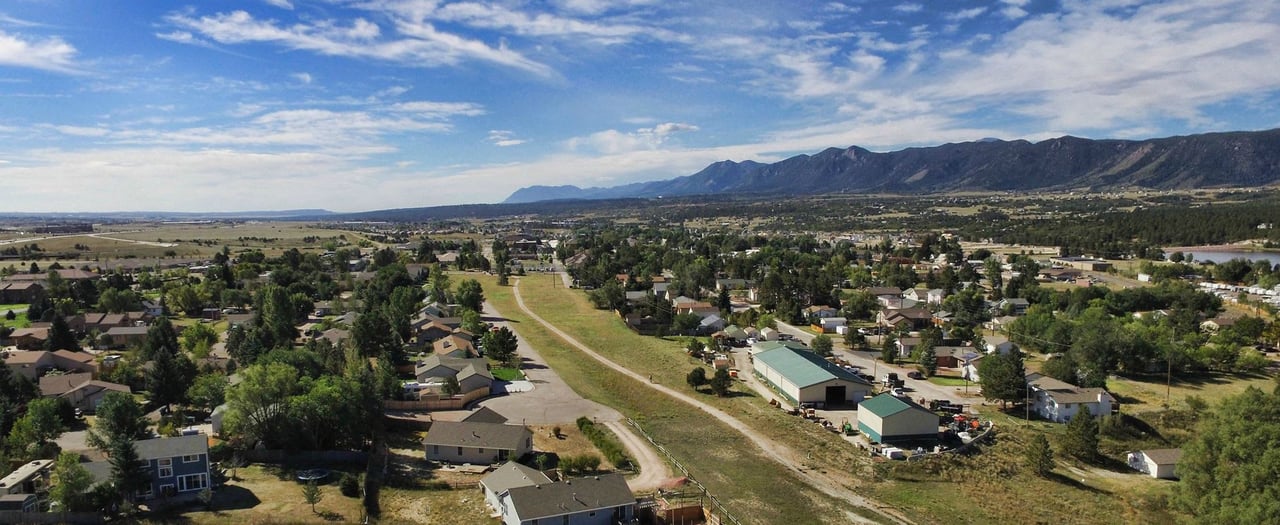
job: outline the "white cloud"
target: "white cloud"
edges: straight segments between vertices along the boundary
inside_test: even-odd
[[[915,13],[919,12],[923,10],[923,5],[916,3],[903,3],[893,7],[894,10],[903,13]]]
[[[476,116],[485,114],[483,106],[474,103],[462,102],[411,101],[393,105],[392,109],[401,112],[411,113],[423,118],[436,119],[443,119],[455,116]]]
[[[974,19],[986,12],[987,8],[985,7],[973,7],[975,8],[966,9],[946,15],[948,19],[957,21]]]
[[[488,136],[488,140],[495,145],[501,147],[507,147],[525,144],[527,140],[514,138],[514,132],[507,130],[490,130]]]
[[[283,9],[289,10],[293,10],[294,6],[290,0],[264,0],[267,4]]]
[[[313,77],[308,73],[302,72],[290,74],[290,76],[302,84],[311,84],[313,81]]]
[[[433,13],[433,18],[443,21],[464,23],[477,28],[509,30],[518,35],[533,36],[551,36],[584,38],[592,42],[605,45],[613,45],[625,43],[641,37],[667,41],[689,41],[689,37],[657,26],[626,24],[604,24],[546,14],[528,14],[505,7],[473,2],[461,2],[444,5]]]
[[[523,70],[546,78],[554,73],[550,68],[502,45],[495,48],[479,41],[439,31],[431,24],[418,20],[395,19],[394,23],[398,38],[381,38],[381,28],[375,23],[359,18],[346,25],[330,20],[300,22],[285,26],[270,20],[259,20],[244,10],[198,17],[185,13],[173,13],[165,18],[170,24],[223,44],[272,43],[291,49],[310,51],[323,55],[380,60],[416,67],[433,67],[455,65],[465,58],[477,59]]]
[[[698,127],[694,125],[685,123],[667,122],[648,128],[639,128],[632,132],[625,132],[613,129],[596,132],[584,137],[576,137],[567,141],[567,145],[570,150],[588,149],[607,155],[611,155],[641,150],[656,150],[663,146],[671,136],[677,133],[698,131]]]
[[[51,126],[54,130],[65,135],[81,137],[99,137],[106,136],[111,130],[101,127],[94,127],[76,126],[62,125],[60,126]]]
[[[79,69],[74,60],[77,49],[58,37],[49,37],[41,39],[24,37],[18,34],[11,34],[0,29],[0,66],[10,66],[36,69],[62,73],[80,73]]]

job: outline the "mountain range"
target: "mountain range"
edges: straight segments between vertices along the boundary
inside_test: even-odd
[[[1155,189],[1188,189],[1218,187],[1257,187],[1280,182],[1280,128],[1265,131],[1212,133],[1143,140],[1088,139],[1066,136],[1037,142],[990,139],[876,153],[860,147],[829,148],[813,155],[799,155],[774,163],[719,161],[690,176],[613,187],[535,186],[518,189],[503,203],[526,203],[552,200],[640,198],[709,194],[784,195],[845,193],[902,193],[917,194],[975,191],[1083,190],[1102,191],[1137,187]]]

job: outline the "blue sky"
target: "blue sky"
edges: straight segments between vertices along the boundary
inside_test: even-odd
[[[517,188],[534,184],[610,185],[687,175],[718,159],[774,161],[796,154],[856,145],[880,151],[992,137],[1037,140],[1064,135],[1130,138],[1280,127],[1280,3],[1249,0],[1101,1],[977,0],[910,1],[521,0],[221,0],[184,3],[167,0],[8,0],[0,9],[0,211],[235,210],[322,208],[343,211],[501,201]]]

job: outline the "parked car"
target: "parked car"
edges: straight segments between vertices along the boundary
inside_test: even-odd
[[[907,375],[908,378],[913,379],[918,379],[916,380],[924,379],[924,375],[918,371],[910,371]]]

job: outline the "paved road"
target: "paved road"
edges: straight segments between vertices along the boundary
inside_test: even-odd
[[[967,398],[959,394],[965,389],[961,387],[950,387],[933,384],[926,380],[906,379],[908,372],[915,370],[914,366],[906,367],[889,365],[874,358],[880,352],[854,352],[840,347],[838,342],[833,351],[835,355],[863,369],[865,373],[874,374],[878,382],[889,372],[895,372],[905,380],[911,399],[945,399],[954,403],[969,404],[974,402],[975,398]],[[777,325],[780,333],[791,334],[808,345],[815,336],[797,327],[778,321]],[[970,388],[970,392],[976,393],[979,389],[975,385]]]
[[[836,478],[803,467],[803,457],[790,448],[773,441],[727,413],[684,393],[656,383],[649,382],[648,378],[606,358],[540,317],[525,305],[519,289],[519,279],[515,279],[513,288],[514,296],[519,307],[531,318],[542,325],[591,358],[614,370],[670,397],[700,409],[743,435],[751,441],[767,456],[791,470],[811,487],[829,496],[840,500],[851,505],[868,509],[891,521],[899,523],[911,523],[907,518],[864,497],[843,488]],[[845,517],[856,523],[874,523],[849,511]]]
[[[583,398],[569,387],[563,380],[519,334],[515,326],[508,322],[489,304],[485,302],[483,315],[495,326],[504,326],[516,333],[518,341],[517,353],[523,358],[523,371],[535,388],[529,392],[522,392],[481,400],[475,405],[487,407],[503,415],[513,422],[519,421],[530,425],[571,424],[578,418],[584,416],[601,421],[619,421],[622,417],[620,413],[609,407]]]

